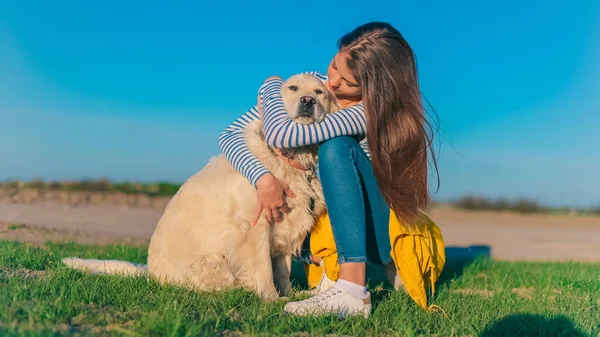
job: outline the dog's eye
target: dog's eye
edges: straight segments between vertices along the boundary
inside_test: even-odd
[[[318,89],[315,91],[317,95],[323,94],[323,91],[319,89]]]
[[[298,87],[293,85],[292,85],[287,88],[292,91],[297,91],[298,89]]]

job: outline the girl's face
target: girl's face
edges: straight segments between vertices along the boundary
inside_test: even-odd
[[[327,86],[335,95],[338,99],[353,100],[361,100],[362,94],[362,89],[360,84],[354,77],[352,73],[346,64],[346,60],[349,56],[347,52],[343,51],[339,51],[332,60],[328,68],[328,75]]]

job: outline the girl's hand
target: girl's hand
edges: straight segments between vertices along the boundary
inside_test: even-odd
[[[251,222],[252,226],[255,226],[264,209],[266,220],[271,224],[275,222],[280,222],[283,218],[283,213],[288,213],[290,210],[284,199],[284,195],[288,197],[295,198],[296,196],[287,185],[281,184],[279,180],[271,174],[267,173],[260,178],[256,183],[257,193],[257,206],[256,213]]]

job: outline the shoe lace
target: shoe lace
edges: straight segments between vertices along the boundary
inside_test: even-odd
[[[342,293],[340,289],[333,287],[329,289],[306,300],[306,301],[310,303],[318,303],[322,301],[326,301],[327,299]]]

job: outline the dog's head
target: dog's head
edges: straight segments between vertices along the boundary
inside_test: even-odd
[[[302,124],[307,124],[318,123],[322,121],[327,113],[331,113],[337,110],[337,104],[334,95],[329,91],[321,80],[314,76],[306,74],[299,74],[291,77],[284,82],[281,91],[285,107],[290,117],[296,122]]]

